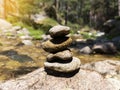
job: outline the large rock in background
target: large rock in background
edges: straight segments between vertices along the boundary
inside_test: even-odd
[[[83,69],[87,69],[92,70],[98,72],[103,75],[107,77],[109,76],[110,77],[115,77],[119,75],[120,76],[120,61],[106,60],[104,61],[100,61],[96,62],[88,63],[84,65],[81,65],[82,70]],[[119,80],[120,78],[120,77],[118,77]]]
[[[113,37],[120,36],[120,19],[113,19],[106,21],[104,24],[104,28],[103,29],[105,30],[103,30],[108,36]]]
[[[12,24],[3,19],[0,19],[0,30],[4,30],[12,28]]]
[[[93,52],[91,48],[88,46],[83,47],[81,50],[80,48],[80,53],[85,54],[91,54]]]
[[[32,41],[33,37],[29,35],[31,34],[30,33],[28,29],[24,28],[23,28],[20,26],[14,26],[10,23],[5,20],[1,19],[0,20],[0,36],[5,36],[7,38],[15,39],[16,38],[20,38],[22,43],[25,45],[33,45]]]
[[[10,80],[5,82],[1,82],[0,85],[0,89],[3,90],[120,90],[120,61],[104,60],[106,61],[102,61],[91,63],[87,63],[89,64],[82,65],[79,71],[73,74],[74,73],[68,74],[70,75],[57,74],[57,73],[52,75],[46,73],[44,69],[42,68],[37,70],[22,77],[15,79]]]
[[[120,51],[120,36],[116,37],[115,36],[112,40],[112,41],[116,47],[118,51],[119,49]]]
[[[116,48],[112,42],[108,42],[104,43],[98,43],[93,46],[93,51],[97,53],[108,54],[115,54],[117,52]]]

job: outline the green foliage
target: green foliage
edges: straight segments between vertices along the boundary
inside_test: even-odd
[[[91,33],[91,34],[87,32],[82,32],[80,33],[84,39],[95,39],[96,38],[95,34]]]
[[[8,18],[7,16],[7,21],[11,22],[12,23],[18,22],[19,21],[18,17],[10,16]]]
[[[120,16],[115,16],[116,21],[117,20],[120,20]]]
[[[103,22],[102,19],[106,20],[110,18],[113,18],[116,14],[117,16],[117,7],[118,5],[117,0],[110,0],[112,1],[106,0],[16,0],[19,6],[19,10],[20,16],[19,18],[15,17],[10,17],[9,16],[8,21],[14,22],[12,23],[20,21],[33,28],[34,29],[40,31],[38,30],[45,32],[43,33],[48,33],[48,30],[53,26],[57,24],[58,24],[56,20],[61,24],[65,24],[71,27],[72,31],[72,33],[75,33],[80,29],[82,25],[88,25],[92,23],[94,23],[94,24],[90,26],[92,26],[98,29],[100,29],[99,26],[102,27]],[[51,18],[48,18],[42,21],[37,24],[30,20],[31,15],[41,12],[42,11],[43,13],[43,11]],[[93,12],[93,17],[97,17],[95,21],[95,19],[90,22],[90,12]]]
[[[49,18],[47,18],[43,20],[37,24],[33,25],[31,25],[21,22],[14,23],[13,25],[15,25],[27,28],[30,32],[30,35],[35,39],[41,39],[41,34],[42,36],[45,32],[47,34],[49,29],[54,26],[59,24],[55,21],[56,20]]]
[[[45,33],[44,30],[40,29],[36,29],[31,26],[28,25],[21,22],[14,23],[15,27],[16,25],[19,26],[20,26],[28,29],[30,33],[31,36],[35,39],[41,39],[41,36]]]
[[[71,29],[71,32],[72,34],[77,33],[77,32],[81,27],[82,26],[76,23],[74,23],[68,22],[68,23],[67,27],[68,25]]]
[[[49,18],[45,18],[45,19],[39,22],[38,21],[38,25],[37,23],[38,27],[42,29],[42,31],[43,29],[46,34],[47,34],[49,29],[54,26],[59,24],[57,23],[58,22],[53,19]]]
[[[3,46],[2,42],[1,44],[0,42],[0,46]]]
[[[40,0],[17,0],[17,2],[19,6],[19,13],[23,16],[24,15],[28,15],[36,13],[39,11],[39,4]]]
[[[38,28],[38,30],[30,29],[29,32],[30,30],[30,34],[34,39],[38,40],[43,38],[41,37],[44,33],[43,30],[39,30]]]
[[[53,26],[58,25],[58,22],[53,19],[49,18],[47,18],[45,19],[40,22],[41,24]]]

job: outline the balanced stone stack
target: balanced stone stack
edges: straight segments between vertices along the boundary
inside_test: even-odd
[[[74,57],[73,57],[71,52],[68,48],[68,46],[72,43],[72,39],[71,38],[67,36],[70,32],[70,28],[66,26],[59,25],[52,27],[49,31],[49,33],[52,38],[52,39],[42,43],[42,46],[44,50],[50,53],[52,53],[48,55],[47,58],[46,62],[44,63],[44,67],[51,70],[59,72],[67,73],[68,72],[72,72],[79,69],[80,67],[81,62],[80,61],[78,58]]]

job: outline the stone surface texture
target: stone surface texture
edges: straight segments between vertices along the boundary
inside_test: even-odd
[[[66,76],[62,77],[58,76],[61,74],[55,76],[47,74],[47,72],[45,72],[44,68],[39,69],[22,77],[15,79],[10,80],[5,82],[1,82],[0,85],[0,89],[3,90],[120,90],[120,78],[115,78],[119,76],[120,76],[120,73],[117,73],[113,75],[107,72],[111,71],[112,68],[113,70],[113,72],[120,72],[120,69],[116,67],[120,67],[120,61],[104,60],[106,61],[102,61],[96,62],[94,64],[96,65],[97,63],[97,66],[92,69],[92,70],[87,67],[88,65],[92,67],[93,66],[93,63],[85,64],[86,65],[82,65],[80,69],[75,75],[71,76]],[[107,74],[111,75],[111,77],[106,76],[100,72],[104,69],[107,71],[103,71]],[[94,68],[98,68],[99,66],[99,70],[98,70]],[[114,70],[113,68],[114,66]],[[105,67],[107,68],[104,68]]]
[[[66,26],[58,25],[53,27],[49,30],[49,32],[51,37],[55,38],[56,37],[61,37],[66,35],[70,33],[70,28]]]
[[[72,61],[68,63],[64,63],[54,62],[55,63],[46,62],[44,63],[45,67],[56,71],[63,72],[71,72],[80,68],[80,65],[81,63],[79,59],[75,57],[73,57]]]
[[[45,51],[53,53],[51,52],[57,52],[65,49],[72,43],[72,39],[67,37],[65,37],[65,39],[64,37],[62,41],[62,38],[55,39],[49,40],[45,41],[47,42],[42,43],[42,46]]]
[[[110,54],[115,54],[117,52],[116,48],[112,42],[107,42],[105,43],[98,43],[93,46],[93,51],[95,51],[97,53]]]
[[[60,72],[64,73],[73,72],[79,69],[80,67],[81,61],[77,58],[72,56],[72,52],[71,54],[70,50],[68,50],[68,46],[72,43],[72,39],[68,36],[65,36],[69,34],[70,30],[70,28],[66,26],[58,25],[53,27],[49,30],[50,36],[53,38],[50,40],[48,40],[42,43],[42,46],[44,50],[51,53],[51,55],[50,53],[47,57],[46,63],[45,61],[44,66],[46,70],[47,73],[49,69],[52,72]]]
[[[72,52],[71,54],[70,50],[63,50],[65,51],[58,52],[54,54],[49,54],[47,57],[47,61],[53,61],[57,59],[64,60],[62,61],[67,60],[71,60],[72,58]]]

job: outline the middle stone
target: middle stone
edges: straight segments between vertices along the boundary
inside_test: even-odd
[[[57,62],[55,61],[62,62],[70,62],[72,59],[72,52],[71,54],[70,50],[63,50],[65,51],[61,51],[54,54],[49,54],[47,57],[47,61],[50,62]]]
[[[69,37],[64,37],[60,38],[55,38],[47,41],[43,43],[42,44],[43,49],[48,52],[53,53],[54,53],[67,49],[68,46],[72,43],[72,39]]]

